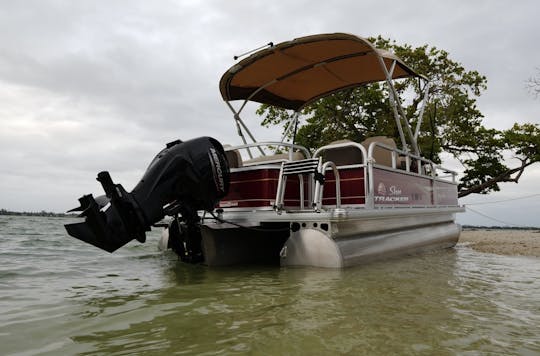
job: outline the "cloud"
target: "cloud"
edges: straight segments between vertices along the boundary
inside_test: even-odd
[[[213,136],[227,143],[238,143],[230,112],[222,102],[218,88],[219,77],[233,63],[232,56],[272,41],[278,42],[305,35],[324,32],[348,32],[367,37],[380,34],[414,45],[430,44],[446,50],[469,69],[476,69],[488,76],[489,89],[478,101],[489,125],[505,129],[515,121],[539,123],[537,102],[525,91],[524,82],[534,73],[540,53],[536,44],[538,4],[531,0],[511,5],[501,1],[459,1],[448,3],[356,1],[333,2],[291,1],[286,4],[264,1],[225,2],[221,1],[162,1],[155,3],[144,1],[49,1],[6,2],[0,12],[0,127],[0,208],[19,210],[65,210],[76,205],[76,200],[82,193],[102,191],[94,178],[98,171],[107,170],[129,190],[136,183],[155,154],[169,141],[205,135]],[[264,133],[249,116],[246,121],[257,137],[270,138],[279,130]],[[515,187],[536,188],[526,183]]]

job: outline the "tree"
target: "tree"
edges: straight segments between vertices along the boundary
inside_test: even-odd
[[[530,93],[534,95],[537,99],[540,95],[540,68],[537,68],[537,72],[536,76],[533,76],[529,78],[526,82],[526,86]]]
[[[369,39],[376,47],[391,50],[407,64],[430,80],[430,99],[426,107],[418,144],[424,156],[439,164],[443,152],[449,153],[463,165],[463,173],[458,186],[459,198],[474,193],[484,194],[500,190],[499,182],[518,182],[525,168],[540,161],[540,126],[533,124],[515,124],[509,130],[497,130],[484,127],[482,123],[483,114],[477,109],[476,100],[487,87],[487,78],[474,70],[467,70],[459,63],[451,59],[448,52],[427,45],[416,47],[406,44],[401,46],[394,41],[380,37]],[[399,137],[388,99],[387,87],[379,82],[365,86],[342,91],[331,96],[320,99],[305,107],[302,112],[302,119],[295,138],[296,142],[312,149],[338,139],[349,139],[359,142],[370,136],[384,135],[395,138],[398,143]],[[422,89],[416,78],[398,80],[395,84],[407,117],[414,117],[410,123],[414,127],[422,96]],[[291,112],[262,104],[256,112],[263,117],[262,126],[284,125]],[[521,164],[510,167],[509,157],[517,159]]]

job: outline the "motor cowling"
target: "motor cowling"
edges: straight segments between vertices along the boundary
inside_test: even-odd
[[[170,143],[153,159],[142,178],[129,194],[120,184],[114,184],[108,172],[100,172],[97,178],[105,192],[105,196],[94,197],[90,194],[79,198],[80,206],[70,211],[81,211],[80,217],[85,217],[85,222],[64,225],[69,235],[107,251],[112,252],[134,239],[145,242],[145,232],[150,230],[151,226],[166,215],[180,215],[190,224],[198,221],[197,211],[202,210],[211,211],[228,192],[229,184],[229,167],[222,145],[215,139],[208,137],[202,137],[183,142],[178,140]]]

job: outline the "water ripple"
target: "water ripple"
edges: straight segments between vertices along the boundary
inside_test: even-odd
[[[69,219],[46,218],[0,217],[0,247],[2,263],[0,274],[0,339],[3,354],[147,354],[331,354],[476,354],[540,354],[540,259],[498,256],[476,252],[465,247],[343,270],[330,270],[311,268],[228,268],[218,269],[180,264],[174,255],[157,253],[156,248],[159,232],[152,232],[144,246],[134,243],[112,255],[102,252],[66,236],[62,227]]]

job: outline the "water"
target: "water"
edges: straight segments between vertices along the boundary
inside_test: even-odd
[[[540,348],[540,259],[483,254],[462,246],[449,250],[388,261],[340,271],[308,268],[251,267],[218,269],[181,264],[173,254],[162,254],[156,249],[159,232],[151,233],[146,244],[133,243],[111,255],[67,237],[62,226],[71,219],[55,218],[0,216],[0,355],[68,355],[195,354],[210,355],[233,354],[302,354],[309,355],[330,354],[373,355],[404,354],[418,355],[489,354],[539,355]]]

